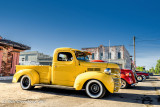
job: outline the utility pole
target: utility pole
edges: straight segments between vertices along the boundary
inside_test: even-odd
[[[108,55],[109,59],[109,63],[110,61],[110,39],[109,42],[109,53]]]
[[[136,68],[136,53],[135,53],[135,36],[133,36],[133,46],[134,46],[134,64]],[[135,68],[135,69],[137,69]]]

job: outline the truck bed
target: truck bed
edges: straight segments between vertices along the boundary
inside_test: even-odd
[[[32,69],[36,71],[37,71],[40,76],[40,83],[50,84],[51,78],[51,66],[36,65],[16,65],[16,72],[17,72],[24,69]]]

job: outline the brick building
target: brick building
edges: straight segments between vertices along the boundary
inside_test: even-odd
[[[25,51],[23,50],[28,50],[31,48],[27,46],[20,43],[15,42],[10,40],[4,39],[1,37],[0,38],[0,76],[6,76],[13,75],[15,72],[16,65],[20,64],[19,63],[19,58],[20,52]]]
[[[101,45],[98,47],[92,47],[86,48],[82,48],[82,50],[91,52],[93,54],[89,56],[89,59],[92,60],[103,60],[109,62],[117,63],[121,68],[126,69],[131,69],[131,62],[130,55],[129,53],[125,47],[125,46],[122,45],[118,46],[112,46],[109,48],[110,47],[106,46]],[[110,52],[109,50],[110,49]]]

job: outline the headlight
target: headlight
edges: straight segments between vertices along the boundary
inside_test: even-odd
[[[126,76],[130,76],[131,78],[132,74],[130,73],[126,73]]]
[[[112,69],[108,68],[104,70],[105,73],[110,75],[111,74],[111,70]]]

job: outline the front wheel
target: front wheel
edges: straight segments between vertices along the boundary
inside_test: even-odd
[[[128,87],[128,84],[125,80],[121,79],[121,89],[124,89]]]
[[[30,80],[29,76],[25,75],[21,78],[20,84],[22,89],[24,90],[28,90],[34,88],[34,86],[31,86],[31,78]]]
[[[138,82],[142,82],[143,81],[143,77],[139,75],[138,77],[137,75],[137,80]]]
[[[101,82],[97,80],[90,80],[87,84],[85,89],[88,96],[92,98],[100,98],[104,97],[105,93],[106,93],[106,89],[105,88]]]

